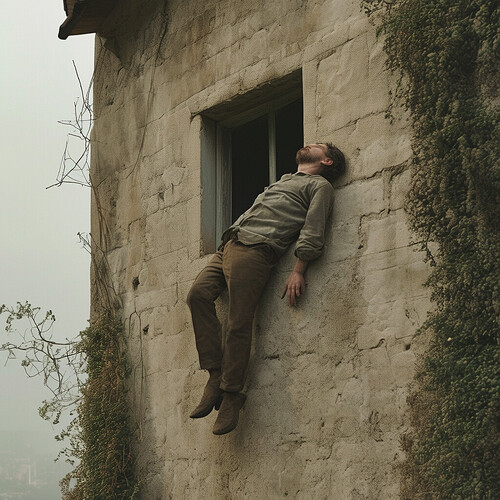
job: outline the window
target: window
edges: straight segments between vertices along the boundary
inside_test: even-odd
[[[294,74],[286,80],[240,97],[231,103],[225,103],[204,113],[202,120],[201,142],[202,152],[202,237],[204,254],[215,251],[223,231],[237,219],[253,202],[255,198],[265,187],[279,179],[282,175],[296,170],[295,153],[303,144],[303,105],[299,74]]]

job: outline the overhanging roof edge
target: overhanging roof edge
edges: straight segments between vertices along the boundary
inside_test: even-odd
[[[63,40],[67,39],[70,35],[96,33],[117,3],[117,0],[74,0],[71,4],[68,0],[64,0],[64,6],[67,16],[66,20],[62,24],[59,29],[58,37]]]
[[[72,13],[68,16],[59,29],[58,37],[64,40],[68,38],[72,34],[71,32],[74,27],[80,18],[87,8],[89,2],[84,0],[84,1],[77,2],[74,6]]]

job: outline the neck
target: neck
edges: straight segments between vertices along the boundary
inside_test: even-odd
[[[306,174],[315,175],[320,175],[324,168],[322,164],[320,163],[302,163],[298,165],[297,172],[308,173]]]

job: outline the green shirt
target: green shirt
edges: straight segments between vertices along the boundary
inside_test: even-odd
[[[237,234],[238,241],[246,245],[260,244],[264,243],[270,245],[279,256],[284,253],[290,244],[297,239],[294,255],[304,261],[310,261],[319,257],[323,252],[326,222],[332,210],[334,190],[331,184],[320,175],[312,175],[300,172],[293,174],[286,174],[278,181],[272,184],[262,193],[257,197],[253,205],[237,219],[229,229],[223,234],[223,241],[229,240],[230,235]]]

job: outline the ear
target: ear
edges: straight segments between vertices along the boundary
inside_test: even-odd
[[[326,157],[326,159],[321,161],[320,163],[325,166],[331,166],[333,164],[333,160],[330,158]]]

